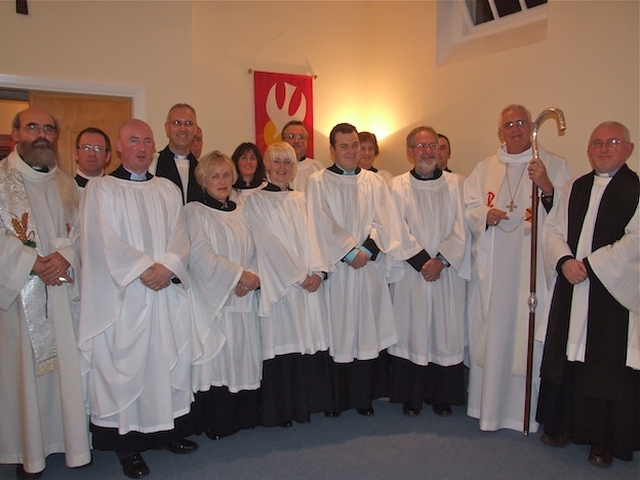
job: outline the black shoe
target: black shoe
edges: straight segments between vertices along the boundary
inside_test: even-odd
[[[541,435],[540,440],[545,444],[552,447],[564,447],[571,443],[571,438],[570,434],[564,432],[560,432],[552,435],[548,435],[544,433]]]
[[[218,440],[222,437],[216,433],[211,429],[210,428],[206,428],[204,432],[207,437],[212,440]]]
[[[340,416],[341,414],[341,412],[337,411],[325,411],[324,413],[325,417],[330,418],[336,418]]]
[[[450,406],[448,403],[442,402],[434,402],[432,405],[433,412],[440,416],[448,416],[452,415],[452,411]]]
[[[17,465],[16,472],[17,478],[22,479],[35,479],[40,477],[44,471],[44,470],[34,473],[30,473],[25,471],[23,466],[24,465],[21,464]]]
[[[292,420],[288,420],[288,421],[282,422],[278,425],[283,428],[287,428],[292,427]]]
[[[590,451],[588,457],[588,461],[593,465],[603,467],[608,467],[612,464],[613,460],[613,456],[611,452],[605,448],[595,446],[591,446]]]
[[[403,407],[403,414],[405,415],[412,416],[416,416],[420,415],[420,409],[413,408],[413,404],[410,402],[404,402]]]
[[[127,477],[136,479],[141,478],[148,475],[150,472],[149,468],[140,454],[136,454],[132,456],[125,459],[120,459],[120,462],[123,468],[123,472]]]
[[[358,408],[356,409],[357,413],[363,416],[372,416],[374,415],[374,411],[373,407],[368,407],[370,408]]]
[[[182,438],[184,439],[179,439],[169,442],[157,445],[153,448],[156,450],[161,450],[165,449],[170,451],[176,454],[189,454],[195,452],[198,448],[198,444],[192,441]]]

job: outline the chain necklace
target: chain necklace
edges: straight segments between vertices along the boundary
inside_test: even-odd
[[[497,225],[498,229],[505,233],[511,233],[517,230],[520,226],[521,225],[524,218],[524,217],[525,216],[521,217],[519,221],[516,225],[516,226],[511,229],[507,230],[503,229],[500,225],[500,224]]]
[[[509,194],[511,198],[510,203],[505,206],[508,208],[510,213],[519,206],[514,203],[514,199],[517,194],[520,184],[527,166],[526,164],[524,165],[514,192],[513,193],[510,185],[509,174],[509,164],[507,164],[507,168],[506,177],[508,186]]]

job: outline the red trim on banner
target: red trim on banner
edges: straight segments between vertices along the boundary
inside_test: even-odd
[[[312,83],[313,77],[309,76],[295,75],[254,71],[254,78],[256,144],[263,154],[267,147],[276,141],[281,140],[281,131],[285,124],[292,120],[299,120],[303,122],[309,134],[307,156],[313,157],[313,96]]]

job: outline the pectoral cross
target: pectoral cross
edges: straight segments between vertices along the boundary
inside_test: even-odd
[[[513,199],[511,199],[510,203],[506,205],[506,209],[507,207],[512,214],[513,210],[517,208],[517,205],[515,204]]]

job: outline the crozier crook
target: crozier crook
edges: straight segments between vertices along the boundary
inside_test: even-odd
[[[532,180],[531,250],[530,259],[530,292],[528,300],[529,313],[528,332],[527,350],[526,383],[524,414],[523,434],[528,436],[530,423],[531,395],[531,387],[533,371],[533,352],[535,328],[535,313],[537,305],[536,287],[538,220],[538,208],[539,198],[537,185]],[[537,140],[539,125],[550,115],[554,115],[557,121],[559,133],[566,129],[565,121],[563,111],[554,107],[550,107],[539,114],[535,121],[531,135],[532,155],[532,159],[539,158],[539,153]]]

